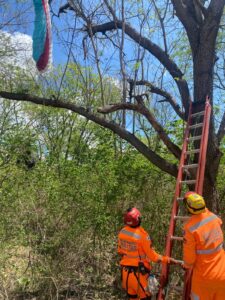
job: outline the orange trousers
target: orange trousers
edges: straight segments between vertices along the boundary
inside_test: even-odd
[[[131,272],[126,268],[122,267],[122,288],[126,290],[127,293],[131,300],[147,299],[151,299],[150,295],[147,291],[147,280],[149,275],[148,274],[142,275],[141,273],[137,272]]]
[[[192,280],[191,296],[191,300],[225,300],[225,282],[216,282],[196,281]]]

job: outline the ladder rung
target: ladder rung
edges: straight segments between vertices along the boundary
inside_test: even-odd
[[[200,151],[200,149],[192,149],[194,150],[189,150],[184,153],[189,154],[199,153]]]
[[[191,115],[191,117],[193,117],[200,116],[205,114],[205,111],[200,111],[202,112],[198,112]]]
[[[203,123],[199,123],[189,126],[189,130],[190,129],[198,128],[203,126]]]
[[[181,181],[181,183],[188,184],[192,184],[196,183],[196,180],[183,180],[185,181]]]
[[[175,259],[178,263],[183,264],[184,264],[184,261],[183,260],[179,260]]]
[[[193,141],[200,140],[202,136],[203,135],[198,135],[200,136],[193,136],[188,138],[188,141]]]
[[[173,219],[178,220],[185,221],[190,219],[190,217],[188,216],[177,216],[179,215],[173,217],[175,218]]]
[[[183,168],[187,169],[191,169],[199,167],[198,166],[198,164],[191,164],[187,165],[183,165]]]
[[[183,201],[185,199],[182,197],[177,197],[177,201]]]
[[[171,239],[174,240],[183,241],[183,237],[171,236]]]
[[[178,292],[183,292],[183,290],[184,288],[180,286],[170,285],[169,284],[169,288],[174,290]]]

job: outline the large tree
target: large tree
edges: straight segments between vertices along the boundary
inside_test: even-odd
[[[168,129],[169,117],[166,122],[159,118],[159,104],[164,110],[166,105],[170,106],[173,112],[167,107],[167,111],[176,118],[186,121],[190,102],[204,102],[208,95],[214,108],[216,102],[223,94],[224,87],[222,30],[224,26],[222,22],[225,0],[189,0],[109,1],[85,1],[67,0],[63,6],[59,6],[58,1],[50,1],[52,13],[55,17],[56,23],[65,22],[70,39],[68,45],[68,62],[71,58],[78,63],[77,55],[82,49],[85,62],[91,63],[99,78],[99,88],[101,92],[101,102],[97,111],[90,108],[90,103],[84,101],[82,105],[78,104],[77,97],[64,98],[60,95],[62,80],[56,97],[42,97],[38,94],[32,93],[19,93],[14,90],[0,90],[0,96],[7,99],[32,102],[38,104],[67,109],[79,114],[96,123],[111,130],[132,145],[152,163],[162,170],[176,177],[177,173],[177,163],[181,153],[180,145],[177,145],[178,139],[172,137]],[[204,186],[204,194],[210,208],[217,209],[216,180],[222,154],[220,148],[225,132],[225,115],[222,108],[219,115],[220,124],[215,123],[215,108],[211,118]],[[146,123],[142,120],[147,120],[150,128],[154,130],[171,155],[167,159],[150,144],[143,142],[143,131],[147,136]],[[108,101],[105,93],[104,74],[110,75],[112,80],[117,84],[116,77],[120,79],[121,93],[121,101]],[[121,121],[116,123],[111,115],[121,113]],[[126,124],[132,115],[128,112],[133,112],[132,118],[133,122],[132,126]],[[139,125],[142,129],[142,133],[137,134],[135,129]],[[65,44],[65,33],[60,41]]]

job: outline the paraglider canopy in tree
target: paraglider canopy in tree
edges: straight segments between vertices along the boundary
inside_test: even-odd
[[[33,0],[34,7],[35,13],[35,19],[33,37],[33,57],[36,63],[37,68],[39,72],[43,72],[47,70],[51,61],[52,44],[51,37],[51,24],[49,10],[48,0]]]

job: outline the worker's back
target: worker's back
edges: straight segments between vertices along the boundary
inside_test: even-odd
[[[202,214],[192,215],[189,221],[185,224],[184,229],[184,261],[191,265],[193,262],[193,279],[197,281],[200,280],[204,280],[206,284],[213,281],[217,285],[225,285],[225,253],[223,247],[223,233],[221,229],[221,225],[222,223],[221,219],[207,209]]]
[[[149,237],[146,231],[140,226],[136,227],[138,228],[133,228],[129,226],[125,226],[120,232],[118,238],[118,251],[120,254],[124,254],[121,259],[120,264],[124,266],[137,266],[140,261],[144,262],[145,266],[148,268],[150,267],[148,258],[146,257],[146,253],[142,250],[144,250],[142,246],[143,242],[143,240],[145,240],[149,239]],[[149,246],[150,248],[150,244],[149,242]]]

